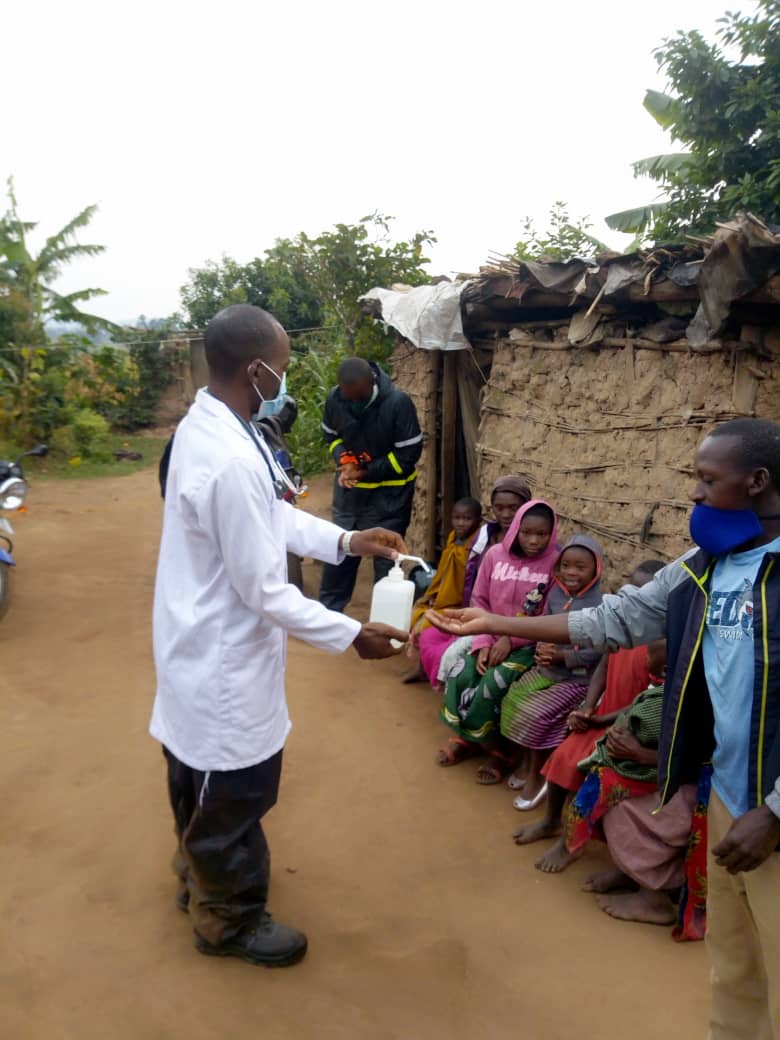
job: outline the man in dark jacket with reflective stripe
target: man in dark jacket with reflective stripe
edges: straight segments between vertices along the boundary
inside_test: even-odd
[[[333,521],[347,530],[363,530],[380,526],[404,535],[410,523],[417,463],[421,454],[423,438],[414,405],[408,395],[394,387],[390,378],[379,366],[359,358],[348,358],[339,367],[338,384],[327,397],[322,424],[323,433],[336,466],[333,502]],[[360,562],[358,557],[349,557],[340,565],[324,565],[319,601],[330,609],[343,610],[351,599]],[[374,562],[374,576],[377,581],[387,573],[391,564],[377,558]]]

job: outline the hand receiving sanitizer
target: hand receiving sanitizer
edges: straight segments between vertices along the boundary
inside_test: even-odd
[[[416,590],[414,583],[406,578],[401,565],[402,561],[419,563],[429,574],[431,569],[421,558],[398,554],[393,567],[387,575],[374,585],[369,620],[373,622],[381,622],[392,626],[405,632],[409,630]],[[396,649],[402,645],[395,640],[390,641]]]

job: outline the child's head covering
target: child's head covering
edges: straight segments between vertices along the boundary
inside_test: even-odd
[[[545,592],[550,588],[553,566],[559,554],[559,547],[556,540],[558,527],[556,514],[547,502],[532,499],[517,511],[507,532],[502,541],[487,549],[477,580],[477,589],[482,585],[489,589],[490,611],[508,617],[540,612]],[[550,512],[553,522],[550,540],[546,548],[539,556],[529,557],[518,555],[513,549],[522,520],[531,508],[539,505],[545,506]],[[486,635],[473,637],[472,649],[476,651],[483,647],[492,645],[496,637]],[[531,640],[513,639],[513,646],[530,645]],[[533,610],[529,610],[529,598],[533,594]]]
[[[598,542],[588,534],[579,533],[572,536],[561,549],[555,561],[553,568],[554,581],[568,594],[566,587],[558,576],[558,572],[561,559],[564,553],[568,548],[575,547],[583,548],[589,551],[595,559],[596,569],[594,577],[589,584],[583,587],[572,599],[576,598],[578,600],[589,593],[598,590],[602,575],[603,551]]]
[[[524,502],[528,502],[531,498],[532,493],[526,480],[520,476],[512,475],[508,475],[498,478],[491,487],[490,496],[491,503],[495,494],[501,492],[509,492],[514,494],[521,498]]]
[[[516,555],[513,551],[522,520],[529,510],[535,506],[545,506],[550,512],[553,522],[550,540],[547,547],[540,556],[532,558],[545,566],[550,573],[559,554],[559,547],[557,543],[558,523],[556,514],[552,506],[544,500],[532,499],[518,509],[506,534],[503,539],[502,545],[506,553]],[[541,565],[538,569],[542,569]]]

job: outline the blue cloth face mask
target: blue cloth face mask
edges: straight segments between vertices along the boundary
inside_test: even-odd
[[[760,519],[756,513],[748,509],[728,510],[697,503],[692,510],[689,523],[690,533],[694,542],[707,552],[717,557],[724,555],[764,534],[764,530]]]
[[[261,398],[261,403],[260,407],[253,417],[256,421],[276,415],[284,406],[287,394],[286,372],[282,377],[277,394],[273,399],[269,399]],[[259,391],[255,388],[259,396]]]
[[[259,409],[253,416],[254,420],[270,417],[280,410],[283,405],[286,392],[286,373],[281,376],[272,368],[261,359],[258,359],[260,364],[277,379],[279,385],[274,398],[265,398],[254,382],[252,374],[252,366],[250,365],[247,371],[251,385],[261,403]]]

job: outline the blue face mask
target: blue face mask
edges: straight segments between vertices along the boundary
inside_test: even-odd
[[[689,525],[692,539],[705,551],[717,557],[725,555],[764,534],[764,530],[758,515],[750,509],[728,510],[696,503],[691,513]]]
[[[277,395],[272,399],[263,399],[259,409],[252,417],[256,420],[267,418],[277,414],[284,406],[287,393],[286,373],[282,376]]]

